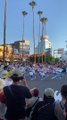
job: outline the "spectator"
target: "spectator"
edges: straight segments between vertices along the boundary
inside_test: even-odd
[[[67,120],[67,85],[63,85],[61,88],[61,93],[64,104],[64,113],[66,120]]]
[[[63,101],[59,101],[59,100],[55,102],[55,114],[58,119],[59,120],[65,120],[65,117],[63,113],[64,113],[64,106]]]
[[[30,90],[30,91],[32,95],[32,99],[31,97],[29,106],[32,106],[38,98],[38,101],[42,101],[42,98],[39,97],[39,89],[38,88],[34,88]]]
[[[3,101],[1,102],[3,103],[0,102],[0,120],[4,120],[4,116],[6,111],[6,107],[4,103],[3,102],[4,102],[3,99],[3,89],[5,85],[5,83],[3,79],[0,79],[0,101]]]
[[[39,101],[42,101],[42,98],[39,97],[39,89],[38,88],[34,88],[30,90],[32,95],[32,97],[27,103],[27,108],[26,113],[27,111],[27,118],[28,116],[30,120],[30,117],[36,105]]]
[[[3,89],[5,97],[5,101],[7,108],[6,115],[5,116],[7,120],[19,120],[20,119],[25,120],[26,115],[25,108],[26,105],[25,98],[29,98],[28,99],[32,97],[32,96],[28,88],[27,89],[28,86],[25,78],[21,77],[22,74],[17,70],[13,71],[13,72],[11,77],[13,81],[13,84],[8,87],[9,86],[5,87],[4,86],[4,91]],[[21,86],[20,83],[22,80],[24,84],[24,86]]]
[[[54,90],[51,88],[47,88],[46,90],[45,88],[44,94],[43,101],[38,102],[34,109],[33,114],[32,112],[31,120],[57,120],[57,119],[54,113]]]

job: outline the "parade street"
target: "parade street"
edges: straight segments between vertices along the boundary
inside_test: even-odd
[[[36,87],[39,88],[40,92],[41,97],[42,96],[44,89],[50,87],[54,89],[56,91],[57,89],[60,93],[60,89],[62,85],[67,84],[67,73],[62,75],[64,76],[61,78],[56,78],[58,79],[54,78],[56,79],[52,79],[52,75],[50,75],[45,78],[43,79],[45,80],[38,80],[40,79],[34,80],[28,80],[28,84],[30,88]]]

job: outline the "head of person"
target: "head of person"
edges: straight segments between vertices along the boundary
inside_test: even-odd
[[[63,85],[61,88],[61,93],[62,99],[65,105],[66,102],[67,104],[67,85]]]
[[[12,82],[16,82],[15,83],[23,80],[25,78],[21,75],[23,74],[18,70],[17,69],[13,71],[10,78],[14,81]]]
[[[39,95],[39,89],[38,88],[34,88],[30,90],[30,91],[32,95],[32,97],[38,97]]]
[[[44,91],[44,93],[43,100],[46,101],[49,99],[54,100],[54,90],[51,88],[46,88]]]

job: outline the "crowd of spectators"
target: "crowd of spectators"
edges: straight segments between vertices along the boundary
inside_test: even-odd
[[[67,120],[67,85],[63,85],[61,88],[61,91],[62,101],[55,101],[54,94],[54,90],[51,88],[46,88],[43,93],[43,98],[41,98],[39,94],[39,90],[38,88],[34,88],[30,89],[29,87],[26,79],[24,75],[23,77],[22,75],[17,69],[12,72],[10,77],[12,80],[13,81],[11,85],[7,86],[4,87],[4,82],[1,78],[0,81],[0,120]]]

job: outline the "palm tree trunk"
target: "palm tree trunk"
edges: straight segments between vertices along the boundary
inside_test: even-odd
[[[46,34],[46,22],[45,24],[45,36]]]
[[[44,23],[42,21],[42,39],[43,41],[44,29]],[[43,63],[43,52],[42,54],[42,65]]]
[[[34,50],[34,63],[36,63],[36,59],[35,50],[35,40],[34,29],[34,8],[32,8],[33,16],[33,38]]]
[[[6,41],[6,19],[7,7],[7,2],[9,1],[6,0],[5,2],[4,15],[4,36],[3,43],[4,41],[3,46],[3,63],[5,66],[5,53]]]
[[[43,22],[42,24],[42,40],[43,38]]]
[[[38,55],[39,53],[39,47],[40,35],[40,20],[41,16],[39,14],[39,30],[38,41]],[[40,58],[38,58],[38,63],[40,63]]]
[[[22,40],[24,40],[24,15],[23,18],[23,29]]]
[[[25,27],[24,22],[24,18],[25,16],[23,14],[23,28],[22,39],[22,51],[21,58],[23,62],[23,56],[22,58],[23,50],[23,46],[24,34],[24,25]]]
[[[42,65],[43,63],[43,53],[42,55]]]

